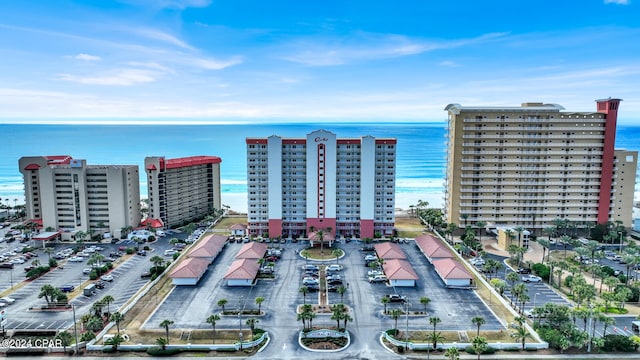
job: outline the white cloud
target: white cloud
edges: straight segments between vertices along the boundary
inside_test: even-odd
[[[144,83],[154,82],[158,79],[160,74],[157,72],[139,69],[117,69],[106,74],[95,76],[81,76],[69,74],[60,74],[56,77],[61,80],[83,84],[90,85],[123,86],[129,86]]]
[[[121,2],[131,4],[138,6],[142,6],[156,8],[170,8],[175,9],[182,10],[189,7],[206,7],[211,4],[211,0],[121,0]]]
[[[607,4],[614,3],[612,4],[627,5],[631,2],[628,0],[604,0],[604,3]]]
[[[349,63],[379,59],[400,57],[414,55],[436,50],[455,48],[477,43],[485,42],[500,38],[506,35],[505,33],[490,33],[475,38],[444,41],[438,41],[418,39],[413,39],[406,36],[391,34],[375,34],[359,32],[344,38],[317,38],[296,40],[289,46],[293,48],[292,54],[283,56],[285,60],[311,66],[330,66],[343,65]]]
[[[93,55],[82,53],[81,53],[74,56],[74,59],[88,61],[97,61],[101,60],[101,57]]]
[[[173,35],[155,29],[143,28],[138,29],[133,29],[131,30],[139,35],[147,38],[156,40],[173,45],[186,49],[190,50],[194,50],[194,48],[185,42],[179,39]]]
[[[439,66],[448,67],[453,67],[451,68],[459,67],[463,66],[453,61],[449,60],[444,60],[446,61],[440,61],[442,62],[438,63]]]
[[[197,67],[207,70],[219,70],[239,64],[243,61],[242,57],[236,56],[224,61],[217,60],[205,58],[191,57],[185,59],[185,62]]]

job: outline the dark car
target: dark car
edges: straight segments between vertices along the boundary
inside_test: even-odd
[[[337,292],[339,287],[338,285],[330,285],[328,286],[327,287],[327,291],[332,292]]]
[[[0,264],[0,268],[7,268],[12,269],[14,268],[14,264],[12,263],[8,263],[8,262],[6,263],[2,263]]]
[[[95,282],[94,283],[95,287],[99,289],[103,289],[105,287],[106,283],[100,280]]]
[[[73,285],[67,284],[59,287],[59,289],[63,292],[72,292],[75,288],[75,286]]]
[[[152,276],[152,273],[148,271],[144,271],[146,272],[141,273],[140,277],[143,278],[148,278]]]
[[[531,269],[529,268],[519,268],[517,271],[517,273],[522,274],[531,274]]]
[[[136,253],[140,256],[146,256],[147,254],[147,252],[145,250],[141,250]]]

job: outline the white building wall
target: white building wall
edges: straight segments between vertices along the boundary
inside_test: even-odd
[[[361,163],[360,194],[360,219],[374,219],[375,182],[376,178],[375,159],[376,149],[375,138],[368,136],[362,137],[361,146]]]
[[[307,135],[306,140],[307,151],[306,160],[307,169],[306,184],[307,199],[306,204],[308,218],[336,218],[336,135],[327,131],[322,130],[318,130]],[[318,163],[318,144],[325,144],[324,164]],[[319,178],[319,171],[323,171],[322,193],[319,193],[320,189]],[[318,199],[323,197],[324,201],[322,205],[324,213],[320,215]],[[319,169],[322,164],[323,169]]]
[[[252,286],[253,280],[254,279],[231,279],[227,280],[227,286]]]
[[[277,136],[272,136],[268,138],[267,150],[268,154],[268,171],[268,182],[267,186],[268,190],[268,219],[282,219],[282,139]]]

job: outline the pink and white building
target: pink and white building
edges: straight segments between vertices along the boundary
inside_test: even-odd
[[[303,237],[314,230],[323,230],[335,236],[371,238],[377,233],[381,235],[392,235],[394,227],[396,156],[396,139],[389,138],[379,139],[369,136],[358,138],[337,138],[335,134],[324,130],[318,130],[308,134],[305,138],[284,138],[274,135],[267,138],[247,138],[248,213],[249,231],[250,235],[266,235],[270,237]]]

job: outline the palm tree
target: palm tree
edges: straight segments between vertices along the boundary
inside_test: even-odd
[[[92,306],[92,310],[94,311],[95,316],[101,318],[102,316],[102,310],[104,306],[104,305],[101,300],[97,300]]]
[[[110,345],[112,345],[112,349],[115,351],[117,351],[119,345],[123,342],[124,342],[124,338],[119,334],[117,334],[105,341],[105,344]]]
[[[261,313],[261,304],[264,302],[265,298],[263,297],[256,297],[255,299],[255,303],[257,304],[259,308],[258,311],[258,315],[262,314]]]
[[[303,304],[307,305],[306,304],[306,295],[308,294],[309,290],[307,286],[303,286],[299,288],[299,294],[300,292],[303,296]]]
[[[433,332],[427,335],[427,340],[429,340],[432,344],[432,346],[434,350],[437,349],[437,343],[442,343],[445,339],[441,332]]]
[[[110,310],[109,307],[110,303],[114,302],[116,300],[110,295],[105,295],[101,300],[102,303],[107,306],[107,313],[110,314]]]
[[[223,299],[225,298],[221,299],[217,302],[217,305],[222,308],[222,312],[224,315],[225,311],[225,306],[227,303],[228,302],[227,299]]]
[[[47,303],[48,307],[52,301],[53,302],[56,290],[58,290],[51,285],[47,284],[42,286],[40,292],[38,296],[38,298],[40,298],[44,297]]]
[[[394,319],[395,324],[394,326],[394,330],[395,328],[397,332],[398,327],[397,326],[398,319],[402,314],[403,313],[402,310],[396,308],[391,310],[390,313],[391,318]]]
[[[255,318],[250,318],[245,321],[246,325],[249,326],[250,329],[252,334],[253,334],[255,327],[256,324],[259,323],[259,320]]]
[[[488,345],[486,338],[478,336],[476,336],[472,341],[472,347],[474,351],[477,355],[477,359],[479,360],[482,353],[483,352],[487,349]]]
[[[424,305],[424,311],[426,315],[427,313],[427,306],[431,301],[432,300],[428,297],[422,297],[419,299],[420,303]]]
[[[514,319],[519,325],[515,327],[515,331],[510,335],[517,341],[521,341],[523,351],[525,348],[526,339],[531,337],[531,336],[526,329],[524,325],[524,324],[526,320],[522,317],[517,317]]]
[[[81,249],[84,247],[84,240],[87,236],[88,234],[85,232],[81,230],[76,232],[75,237],[76,241]]]
[[[156,343],[160,346],[161,346],[162,350],[164,350],[166,349],[166,345],[169,344],[168,340],[165,338],[161,337],[156,339]]]
[[[486,222],[482,221],[477,221],[475,225],[478,230],[478,237],[481,244],[482,238],[482,232],[485,226],[486,226]]]
[[[332,255],[335,256],[336,260],[336,264],[338,264],[339,257],[343,254],[343,251],[339,249],[335,249],[332,251]]]
[[[542,239],[538,239],[538,243],[543,247],[543,253],[541,261],[544,265],[545,258],[545,254],[547,250],[550,252],[550,248],[551,244],[549,240],[540,238]]]
[[[66,354],[66,347],[70,345],[73,339],[73,336],[67,331],[61,331],[54,337],[62,343],[63,347],[63,350]]]
[[[433,332],[437,331],[436,330],[437,325],[443,321],[438,317],[431,317],[429,318],[429,322],[432,326],[433,324]],[[435,344],[434,347],[435,349]]]
[[[477,336],[481,336],[479,335],[480,331],[480,327],[486,323],[486,321],[484,317],[480,316],[475,316],[477,317],[473,317],[471,320],[472,323],[477,326]]]
[[[340,321],[344,319],[344,316],[346,312],[346,307],[342,304],[337,304],[331,307],[332,313],[331,319],[337,321],[337,329],[339,332],[340,326],[339,328],[340,322]]]
[[[451,347],[447,349],[444,354],[449,360],[459,360],[460,358],[459,352],[457,348],[455,347]]]
[[[154,265],[155,268],[157,268],[161,267],[165,260],[161,257],[157,255],[154,256],[150,258],[150,262]]]
[[[54,249],[50,247],[45,247],[45,249],[43,250],[48,256],[49,263],[51,260],[51,255],[54,251]]]
[[[216,335],[216,327],[215,329],[216,323],[219,319],[220,321],[220,316],[217,314],[211,314],[206,320],[206,322],[212,325],[213,329],[213,343],[215,343]]]
[[[124,316],[123,314],[119,312],[114,312],[116,313],[111,314],[110,321],[114,322],[116,323],[117,331],[118,335],[120,332],[120,324],[123,320],[124,322]]]
[[[86,328],[94,333],[100,331],[103,327],[104,326],[103,322],[100,318],[93,316],[92,316],[87,323]]]
[[[346,287],[342,285],[337,288],[337,292],[340,294],[341,298],[341,303],[343,303],[343,300],[344,294],[347,290],[347,287]]]
[[[566,260],[567,253],[566,255],[567,249],[567,247],[571,241],[572,240],[570,236],[566,235],[564,235],[560,237],[559,241],[562,242],[564,251],[564,257]]]
[[[384,306],[384,314],[388,313],[387,312],[387,305],[390,301],[390,300],[387,296],[383,296],[380,301]]]
[[[160,324],[160,326],[165,328],[166,336],[166,344],[169,344],[169,326],[173,325],[174,323],[174,321],[168,319],[164,319]]]

